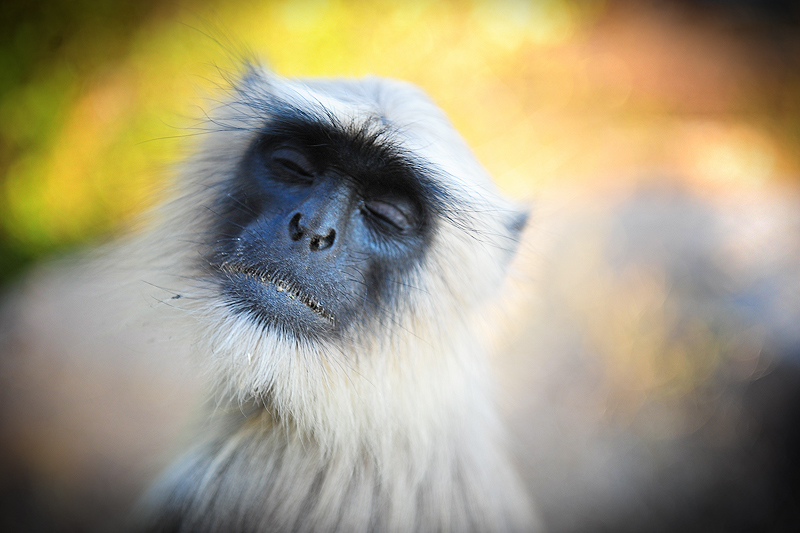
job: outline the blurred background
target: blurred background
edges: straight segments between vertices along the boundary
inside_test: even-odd
[[[284,76],[354,76],[376,74],[409,80],[423,87],[446,112],[504,191],[532,205],[532,225],[512,276],[527,286],[511,304],[524,323],[502,337],[507,357],[499,362],[502,399],[531,489],[550,528],[557,531],[791,531],[800,526],[800,371],[800,5],[792,0],[671,0],[337,1],[5,0],[0,7],[0,287],[18,287],[33,266],[140,228],[143,212],[163,198],[173,165],[193,148],[196,126],[237,71],[240,57],[257,57]],[[43,463],[30,452],[22,472],[51,481],[0,483],[1,494],[34,494],[10,500],[26,508],[6,523],[18,526],[59,494],[53,515],[36,523],[44,530],[93,530],[132,498],[144,481],[119,465],[153,453],[155,416],[128,413],[153,391],[133,383],[153,368],[104,367],[102,380],[76,362],[44,377],[36,372],[54,361],[32,358],[7,375],[6,395],[38,401],[36,413],[6,407],[1,426],[4,448],[37,450],[50,458]],[[94,509],[90,517],[64,511],[76,498]],[[55,304],[33,304],[56,324],[62,319]],[[33,319],[7,319],[7,339]],[[91,383],[114,383],[115,402]],[[121,476],[131,477],[121,496],[110,488]],[[46,385],[56,400],[25,384],[25,379]],[[85,441],[62,439],[69,431],[84,432]],[[111,429],[94,438],[99,419]],[[95,408],[74,419],[66,410]],[[5,341],[11,355],[23,344]],[[158,423],[175,425],[177,414]]]
[[[624,187],[646,174],[667,174],[705,191],[797,183],[800,164],[800,41],[797,31],[800,10],[792,0],[604,1],[535,0],[466,1],[224,1],[6,0],[0,10],[0,279],[7,280],[30,262],[132,224],[133,216],[156,201],[170,164],[191,144],[192,126],[213,103],[208,101],[243,54],[261,58],[283,76],[357,76],[371,73],[407,79],[422,86],[442,106],[504,189],[514,196],[529,198],[552,186]]]

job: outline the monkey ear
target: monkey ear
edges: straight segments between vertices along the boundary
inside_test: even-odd
[[[508,240],[505,247],[508,253],[503,264],[504,270],[517,254],[519,250],[522,239],[522,235],[528,223],[530,215],[530,210],[524,207],[520,207],[509,212],[505,222],[508,233]]]
[[[508,223],[507,226],[514,238],[518,238],[527,225],[530,214],[530,209],[524,209],[512,214]]]

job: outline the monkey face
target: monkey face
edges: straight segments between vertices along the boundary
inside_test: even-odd
[[[393,284],[407,277],[409,270],[422,261],[433,230],[431,213],[433,206],[426,199],[424,178],[416,173],[412,165],[396,153],[391,143],[377,141],[383,133],[326,124],[291,116],[273,117],[245,153],[228,194],[224,197],[216,232],[221,236],[210,263],[229,306],[265,326],[302,338],[316,338],[340,334],[393,306]]]
[[[214,112],[205,142],[186,167],[185,193],[178,199],[176,218],[186,236],[181,244],[199,242],[199,247],[174,247],[191,269],[182,276],[189,284],[181,301],[199,329],[198,351],[204,353],[223,390],[241,398],[266,398],[281,411],[321,422],[331,416],[328,389],[356,384],[374,390],[384,380],[386,391],[396,388],[397,371],[416,381],[429,369],[461,364],[457,359],[473,349],[476,327],[467,319],[479,319],[484,301],[498,292],[526,216],[499,192],[444,115],[419,89],[402,82],[373,78],[358,80],[285,80],[255,68],[237,84],[230,100]],[[341,415],[354,407],[342,399]]]

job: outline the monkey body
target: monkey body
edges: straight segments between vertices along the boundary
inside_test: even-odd
[[[353,81],[287,81],[252,66],[231,97],[211,118],[207,138],[181,177],[188,185],[174,204],[162,231],[198,246],[174,246],[165,258],[184,267],[173,280],[158,283],[181,294],[176,303],[194,325],[198,355],[212,377],[218,405],[191,451],[167,472],[148,497],[143,529],[162,531],[530,531],[533,523],[525,493],[504,450],[502,429],[494,410],[483,343],[479,335],[487,304],[501,285],[526,216],[500,195],[441,112],[417,89],[405,83],[369,78]]]
[[[495,443],[477,442],[473,435],[463,435],[468,445],[454,449],[447,435],[436,435],[440,442],[423,451],[404,440],[380,452],[387,456],[379,458],[370,450],[324,449],[316,442],[277,425],[272,417],[261,409],[248,416],[230,413],[225,425],[229,431],[198,448],[173,469],[154,494],[158,499],[159,517],[149,529],[161,531],[525,531],[530,527],[514,476],[502,457],[492,457],[497,452],[487,447]]]

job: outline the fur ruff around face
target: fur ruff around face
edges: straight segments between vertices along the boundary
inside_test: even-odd
[[[165,474],[147,498],[142,528],[157,531],[530,531],[536,529],[526,497],[505,450],[502,427],[495,412],[485,344],[481,334],[490,324],[492,301],[500,289],[527,215],[503,197],[442,113],[420,90],[404,82],[373,78],[354,80],[285,80],[252,65],[208,122],[204,142],[182,171],[179,198],[168,205],[159,238],[175,245],[164,257],[183,266],[169,286],[180,287],[178,304],[194,332],[197,356],[211,378],[217,404],[193,448]]]

